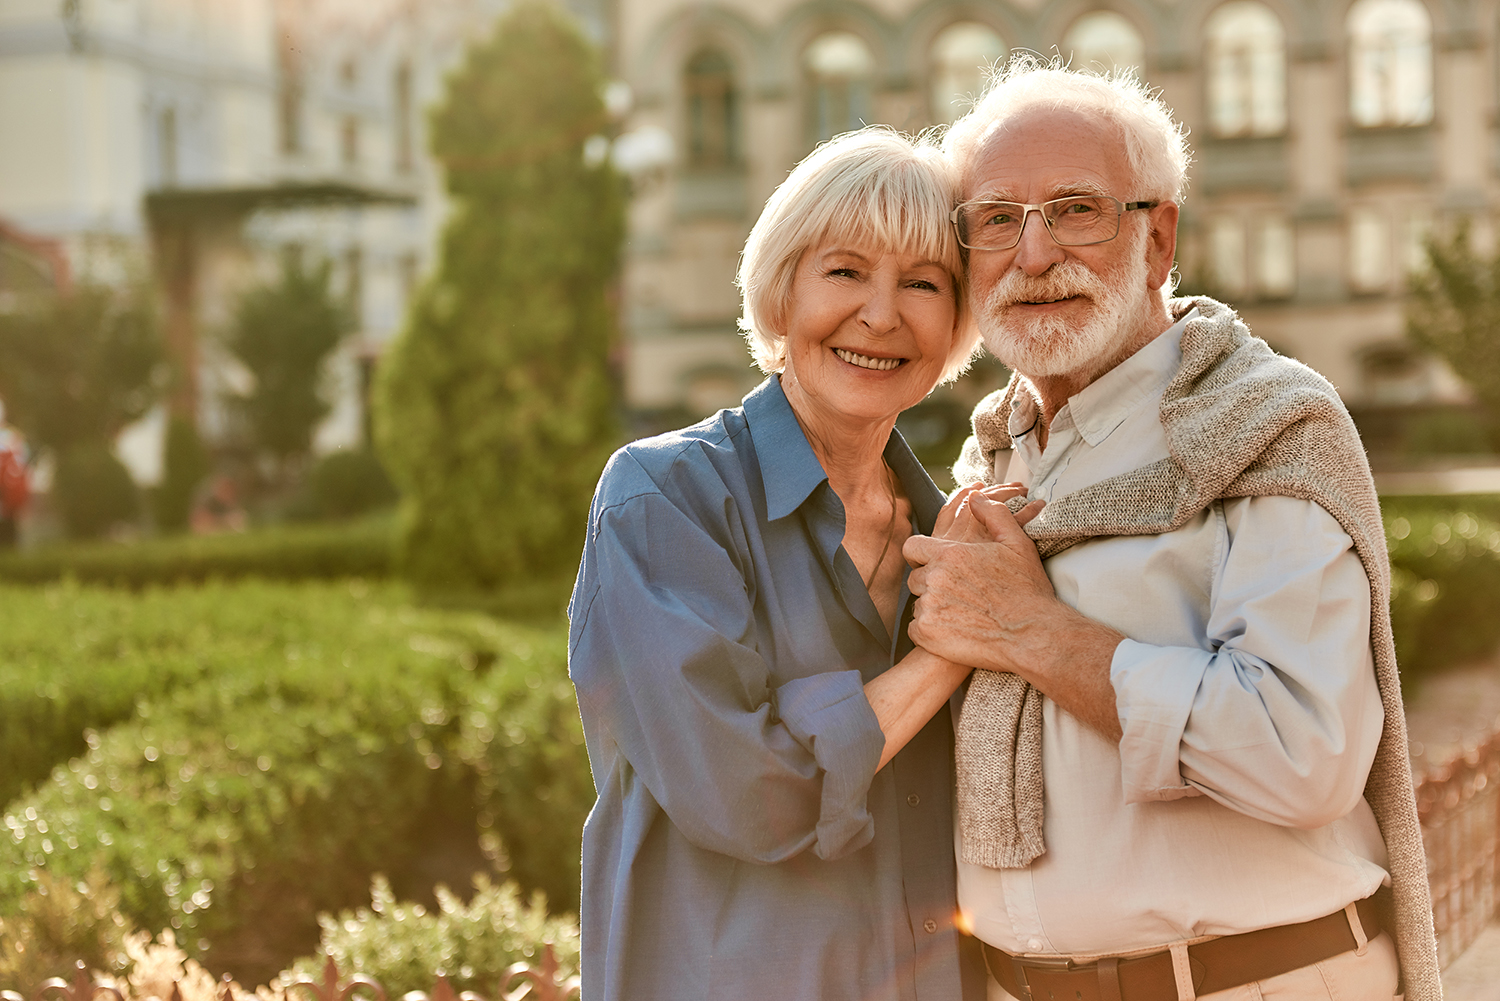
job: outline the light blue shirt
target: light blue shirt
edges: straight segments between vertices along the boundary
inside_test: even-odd
[[[949,714],[941,712],[878,774],[884,739],[862,686],[907,654],[910,597],[903,587],[897,637],[890,636],[843,546],[844,512],[774,376],[732,409],[690,428],[630,444],[612,456],[598,486],[570,612],[570,673],[576,687],[598,796],[583,836],[583,994],[590,1001],[797,1001],[950,1001],[983,998],[983,974],[953,923],[956,905],[951,816],[952,732]],[[884,452],[912,504],[918,529],[929,532],[944,499],[895,431]]]
[[[1079,957],[1154,949],[1203,936],[1233,934],[1321,917],[1373,893],[1386,879],[1387,852],[1362,791],[1382,733],[1383,717],[1370,644],[1370,587],[1350,538],[1328,512],[1311,501],[1268,495],[1218,500],[1177,530],[1159,535],[1097,537],[1046,560],[1046,571],[1061,601],[1129,636],[1115,650],[1110,670],[1123,739],[1108,741],[1050,700],[1044,700],[1045,854],[1025,869],[1001,870],[959,862],[959,900],[979,938],[1013,953]],[[1169,455],[1159,413],[1163,390],[1181,365],[1180,338],[1189,316],[1076,395],[1053,417],[1044,451],[1032,433],[1041,413],[1024,393],[1010,417],[1015,453],[1000,472],[1050,501]]]

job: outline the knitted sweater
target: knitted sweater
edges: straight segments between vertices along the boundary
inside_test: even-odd
[[[1044,559],[1082,541],[1101,536],[1160,534],[1178,529],[1218,498],[1274,495],[1306,499],[1323,506],[1348,534],[1370,582],[1371,638],[1385,725],[1365,791],[1389,852],[1394,904],[1393,925],[1408,1001],[1440,1001],[1442,996],[1422,835],[1418,821],[1389,612],[1391,574],[1378,502],[1368,464],[1355,428],[1334,387],[1310,368],[1274,353],[1227,306],[1205,297],[1172,301],[1177,319],[1196,306],[1201,316],[1187,323],[1181,337],[1182,365],[1165,390],[1159,410],[1170,457],[1053,500],[1026,528]],[[997,868],[1023,868],[1043,852],[1042,696],[1017,675],[979,670],[972,678],[962,710],[957,738],[959,820],[965,861]],[[1015,393],[1036,391],[1019,375],[976,407],[971,437],[953,471],[958,482],[995,482],[994,453],[1011,446],[1007,423]]]

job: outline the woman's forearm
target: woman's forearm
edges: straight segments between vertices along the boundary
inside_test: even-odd
[[[890,669],[864,685],[864,692],[874,710],[885,740],[878,768],[883,768],[947,702],[972,669],[945,660],[918,647]]]

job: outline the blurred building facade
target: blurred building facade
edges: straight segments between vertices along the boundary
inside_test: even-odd
[[[76,279],[111,283],[149,278],[159,286],[166,337],[183,370],[170,401],[174,411],[192,414],[211,441],[231,434],[226,396],[243,387],[245,374],[217,345],[241,289],[273,276],[284,254],[331,261],[336,284],[358,324],[330,366],[336,408],[318,434],[321,449],[357,445],[364,431],[363,392],[373,359],[398,328],[408,298],[430,260],[445,210],[440,177],[425,153],[423,109],[440,95],[444,73],[502,9],[501,0],[0,0],[0,227],[0,288],[46,273],[44,248],[58,247]],[[146,483],[158,472],[163,412],[126,434],[122,457]]]
[[[653,138],[660,166],[637,186],[625,289],[630,396],[640,407],[698,409],[733,398],[756,378],[735,335],[737,253],[761,205],[792,164],[822,139],[864,123],[888,123],[910,132],[954,119],[983,84],[981,68],[1019,49],[1060,55],[1076,66],[1132,66],[1162,94],[1188,128],[1196,157],[1182,220],[1179,266],[1185,290],[1211,292],[1239,306],[1256,333],[1325,373],[1355,407],[1368,412],[1462,398],[1463,388],[1443,368],[1413,354],[1405,344],[1402,291],[1430,231],[1469,216],[1481,249],[1488,249],[1498,183],[1496,8],[1463,0],[1428,4],[1418,0],[1104,0],[622,0],[617,41],[620,71],[637,96],[631,129]]]
[[[587,32],[607,48],[613,74],[629,86],[609,95],[626,112],[613,153],[635,188],[621,298],[627,401],[649,427],[735,402],[757,379],[735,327],[737,254],[762,203],[794,163],[823,138],[874,121],[913,131],[953,119],[982,85],[983,69],[1019,49],[1060,54],[1077,65],[1132,66],[1161,91],[1190,131],[1195,153],[1178,257],[1185,290],[1213,292],[1239,306],[1257,333],[1324,372],[1356,408],[1372,411],[1463,398],[1453,375],[1412,353],[1403,340],[1403,285],[1427,235],[1465,216],[1481,249],[1490,249],[1500,155],[1495,9],[1466,0],[1339,0],[829,0],[569,0]],[[443,76],[470,40],[487,30],[507,0],[0,0],[0,300],[8,282],[66,279],[118,281],[154,272],[174,352],[190,369],[171,406],[194,414],[209,437],[226,433],[225,399],[243,380],[216,344],[240,288],[271,275],[285,252],[329,259],[360,324],[332,366],[339,405],[320,433],[321,448],[358,444],[364,429],[362,386],[434,253],[445,210],[439,173],[425,152],[424,109],[441,96]],[[163,416],[135,431],[138,473],[147,479]]]

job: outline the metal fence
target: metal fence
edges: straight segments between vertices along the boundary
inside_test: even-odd
[[[1418,814],[1422,822],[1441,964],[1445,967],[1474,941],[1495,916],[1497,900],[1497,845],[1500,841],[1500,732],[1493,733],[1483,742],[1459,754],[1421,777],[1417,787]]]
[[[578,1001],[580,994],[579,977],[561,976],[551,945],[544,944],[535,966],[522,963],[513,964],[500,978],[493,998],[470,991],[455,992],[445,976],[438,975],[431,992],[412,991],[402,995],[399,1001]],[[360,975],[344,977],[330,956],[325,963],[321,982],[303,979],[292,983],[284,989],[287,1001],[391,1001],[384,987],[376,980]],[[0,991],[0,1001],[124,1001],[127,996],[112,982],[100,982],[79,962],[72,982],[57,977],[44,981],[28,998],[15,991]],[[257,1001],[259,994],[236,989],[226,973],[217,990],[217,1001]],[[175,981],[170,998],[161,1001],[184,1001],[180,981]]]

